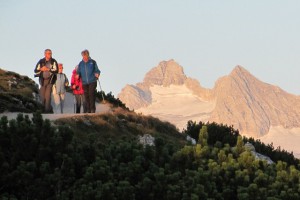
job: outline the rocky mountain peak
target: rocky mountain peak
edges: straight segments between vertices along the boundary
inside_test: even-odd
[[[159,63],[159,65],[150,70],[145,76],[143,83],[144,83],[150,86],[153,85],[157,85],[168,86],[173,84],[176,85],[180,85],[184,84],[184,83],[187,78],[185,74],[184,75],[183,67],[178,64],[177,62],[172,59],[168,61],[163,61]]]
[[[236,66],[232,72],[227,76],[225,76],[218,80],[214,90],[214,95],[217,100],[215,108],[211,115],[210,120],[234,125],[234,127],[238,129],[243,133],[255,137],[259,137],[268,133],[271,126],[282,126],[286,128],[300,127],[300,116],[299,114],[300,102],[296,95],[289,94],[276,86],[263,82],[258,79],[241,66]]]
[[[166,87],[172,85],[183,85],[187,79],[186,75],[185,75],[182,67],[175,61],[173,59],[166,61],[159,62],[158,66],[151,69],[145,76],[144,81],[135,85],[128,85],[122,89],[121,93],[117,96],[124,102],[126,102],[126,106],[127,106],[131,109],[136,109],[147,106],[147,105],[151,104],[152,100],[152,95],[150,89],[151,86],[157,85]]]
[[[238,65],[231,71],[230,76],[233,77],[238,77],[243,78],[241,77],[246,77],[250,78],[251,77],[255,77],[252,74],[243,67],[239,65]]]
[[[249,73],[244,67],[240,65],[236,65],[232,71],[236,71],[247,72]]]

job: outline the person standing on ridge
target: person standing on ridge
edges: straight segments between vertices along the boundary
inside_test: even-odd
[[[55,106],[56,113],[63,113],[64,103],[65,98],[66,88],[69,84],[68,78],[66,76],[63,72],[63,65],[64,64],[60,63],[58,65],[58,72],[55,84],[53,86],[53,94]]]
[[[73,91],[74,96],[76,105],[76,110],[74,107],[74,112],[79,113],[80,113],[81,105],[83,105],[83,112],[86,113],[86,108],[84,95],[84,91],[83,89],[81,77],[79,77],[76,70],[78,67],[77,65],[76,68],[73,70],[71,80],[71,88]]]
[[[96,109],[95,102],[95,95],[97,84],[97,80],[100,76],[100,71],[97,65],[96,61],[90,58],[90,55],[88,50],[83,50],[81,53],[83,60],[79,63],[78,67],[77,72],[81,78],[83,86],[86,108],[87,113],[95,113]]]
[[[43,112],[46,113],[52,113],[51,101],[51,97],[52,87],[56,80],[56,75],[58,71],[58,66],[57,61],[53,58],[52,57],[52,52],[50,49],[46,49],[44,52],[45,57],[39,60],[36,66],[34,71],[36,77],[39,77],[40,89],[40,96],[41,102],[44,108]]]

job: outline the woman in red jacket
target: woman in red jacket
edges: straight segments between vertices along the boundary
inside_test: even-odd
[[[77,73],[75,68],[72,73],[71,83],[71,87],[73,91],[74,96],[76,101],[76,113],[80,113],[81,104],[82,106],[83,104],[83,112],[86,113],[86,108],[84,95],[84,91],[82,85],[82,81],[79,75]],[[74,107],[74,111],[75,113],[75,109]]]

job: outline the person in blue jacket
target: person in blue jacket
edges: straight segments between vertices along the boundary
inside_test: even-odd
[[[77,73],[81,78],[84,91],[84,95],[86,103],[86,112],[89,113],[95,113],[96,109],[95,102],[95,94],[97,85],[97,81],[100,76],[100,71],[95,60],[91,59],[90,55],[88,50],[83,50],[81,53],[83,59],[82,60],[79,64],[77,69]]]

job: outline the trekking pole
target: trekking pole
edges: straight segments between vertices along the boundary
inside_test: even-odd
[[[102,95],[103,103],[105,103],[105,101],[103,93],[104,93],[101,86],[99,78],[98,81],[100,89],[101,95]]]
[[[75,94],[73,94],[74,100],[74,113],[76,113],[76,101]]]

